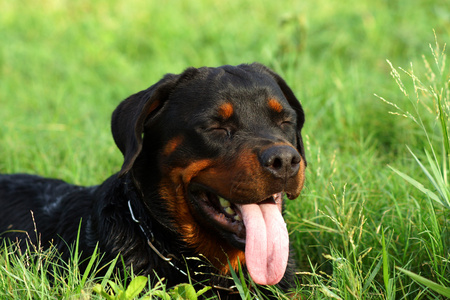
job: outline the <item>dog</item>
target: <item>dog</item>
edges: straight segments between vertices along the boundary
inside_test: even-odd
[[[104,256],[102,261],[107,262],[120,255],[126,268],[132,268],[136,274],[164,277],[169,287],[189,280],[188,272],[194,282],[211,287],[224,299],[233,299],[233,282],[230,278],[230,267],[236,270],[240,263],[256,284],[278,286],[284,291],[294,286],[294,263],[283,213],[285,198],[296,199],[304,186],[306,161],[301,133],[305,119],[302,107],[292,90],[280,76],[260,63],[232,66],[189,68],[179,75],[167,74],[156,84],[129,97],[120,103],[113,113],[111,127],[114,140],[125,158],[120,170],[98,186],[84,187],[69,184],[63,181],[25,174],[0,174],[0,238],[19,242],[22,247],[29,242],[55,245],[64,259],[70,259],[69,249],[78,239],[78,246],[84,257],[91,256],[97,245]]]

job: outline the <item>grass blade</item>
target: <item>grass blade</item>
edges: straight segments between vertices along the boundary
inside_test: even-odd
[[[98,254],[98,244],[97,244],[86,268],[84,272],[83,276],[79,285],[80,292],[81,290],[85,284],[93,266],[97,258]]]
[[[388,289],[389,285],[389,263],[386,246],[385,239],[384,231],[382,231],[382,251],[383,271],[383,279],[386,290],[386,291],[390,290]]]
[[[126,299],[132,299],[138,296],[142,291],[145,287],[147,283],[147,277],[141,276],[136,276],[130,283],[126,289],[125,293],[126,297]]]
[[[425,194],[431,198],[429,199],[431,199],[439,203],[441,203],[441,201],[437,195],[426,188],[419,182],[402,172],[390,166],[388,167],[390,168],[400,176],[411,184]]]
[[[117,261],[119,257],[119,254],[114,260],[109,263],[110,264],[107,271],[102,279],[101,286],[103,288],[105,288],[107,284],[109,279],[111,278],[112,272],[113,272],[115,267],[117,263]]]
[[[386,299],[396,299],[395,294],[396,289],[395,288],[395,274],[390,274],[389,260],[389,256],[386,245],[384,230],[382,232],[382,250],[383,272],[383,279],[386,291]]]
[[[450,287],[446,287],[442,285],[436,283],[419,275],[401,268],[399,267],[396,268],[410,277],[417,282],[431,289],[445,297],[450,298]]]
[[[242,299],[248,299],[246,294],[247,294],[244,290],[243,284],[232,267],[230,262],[228,261],[230,272],[232,276],[237,289],[238,289],[240,295]],[[240,267],[240,264],[239,265]]]
[[[441,197],[441,204],[449,209],[450,207],[449,192],[448,187],[446,183],[442,173],[437,164],[435,161],[428,152],[429,151],[425,151],[427,158],[435,179],[436,179],[437,185],[435,187],[438,191]]]
[[[373,280],[376,276],[381,268],[382,265],[384,261],[382,258],[377,264],[376,266],[369,276],[364,285],[362,290],[363,292],[369,287]]]

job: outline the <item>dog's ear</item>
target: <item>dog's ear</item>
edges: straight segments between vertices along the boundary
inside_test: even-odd
[[[303,109],[299,101],[296,97],[291,89],[287,84],[283,78],[273,71],[265,66],[258,63],[254,63],[250,65],[257,69],[267,73],[272,76],[282,91],[288,102],[292,108],[296,111],[297,115],[297,149],[304,160],[306,166],[306,162],[304,146],[301,134],[302,129],[305,121],[305,117]]]
[[[124,156],[124,162],[118,176],[126,174],[130,170],[141,151],[143,142],[142,137],[146,121],[155,116],[162,107],[173,89],[176,85],[180,75],[167,74],[164,78],[146,90],[137,93],[129,97],[120,103],[113,113],[111,125],[112,133],[116,144]]]

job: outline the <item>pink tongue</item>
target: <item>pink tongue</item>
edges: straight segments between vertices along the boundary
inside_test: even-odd
[[[251,277],[256,283],[264,285],[273,285],[278,283],[282,278],[286,269],[289,253],[289,238],[285,222],[278,207],[275,203],[266,203],[262,204],[247,204],[241,206],[242,217],[246,228],[246,243],[245,254],[246,264]]]

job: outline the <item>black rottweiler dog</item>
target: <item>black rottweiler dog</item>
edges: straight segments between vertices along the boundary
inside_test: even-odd
[[[112,131],[115,142],[124,156],[124,162],[119,172],[98,186],[86,187],[77,186],[58,180],[22,174],[0,176],[0,236],[12,240],[28,240],[33,243],[55,244],[66,260],[69,255],[68,247],[76,241],[80,225],[79,249],[87,258],[98,244],[106,262],[120,254],[127,267],[132,267],[135,273],[153,276],[155,272],[171,286],[188,280],[186,276],[187,270],[195,281],[221,290],[226,290],[234,283],[226,278],[230,271],[228,266],[237,269],[239,260],[256,283],[264,285],[277,285],[284,290],[291,288],[294,282],[293,262],[290,256],[288,232],[282,214],[284,196],[290,199],[298,198],[303,186],[306,163],[301,133],[304,122],[304,112],[299,102],[283,79],[265,66],[255,63],[250,65],[226,66],[215,68],[190,68],[179,75],[169,74],[149,88],[131,96],[121,103],[112,115]],[[222,291],[222,299],[231,296]]]

